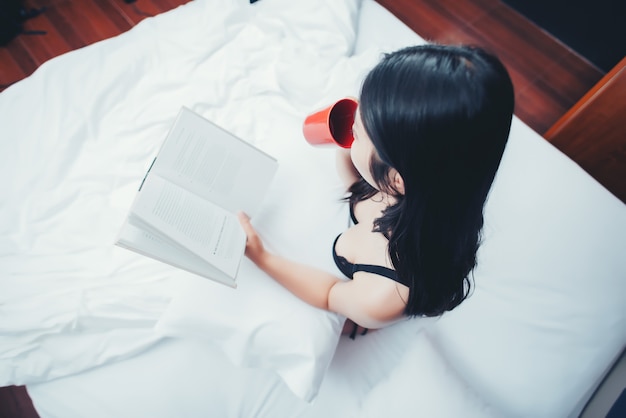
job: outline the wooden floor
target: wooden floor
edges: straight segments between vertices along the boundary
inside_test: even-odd
[[[137,0],[130,5],[123,0],[23,0],[26,10],[45,8],[42,14],[25,22],[24,27],[25,31],[45,31],[46,35],[36,34],[21,35],[12,41],[5,47],[0,49],[0,89],[4,89],[9,85],[29,75],[44,62],[56,56],[114,36],[126,31],[145,18],[174,8],[191,0]]]
[[[516,115],[538,132],[543,134],[602,77],[604,73],[498,0],[377,0],[427,40],[445,43],[470,43],[482,46],[496,53],[509,69],[516,89]],[[147,17],[176,7],[190,0],[139,0],[129,5],[122,0],[25,0],[26,9],[45,7],[45,11],[37,17],[27,20],[24,27],[28,31],[45,31],[46,35],[21,35],[5,47],[0,48],[0,91],[29,75],[45,62],[58,55],[116,35],[129,29]],[[0,418],[15,418],[38,417],[23,386],[0,388]]]

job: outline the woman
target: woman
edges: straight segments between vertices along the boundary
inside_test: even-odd
[[[337,266],[350,280],[341,279],[324,271],[290,261],[268,251],[245,215],[239,216],[248,239],[245,253],[255,264],[308,304],[342,314],[363,328],[380,328],[406,316],[438,316],[458,306],[468,295],[471,289],[470,272],[475,266],[483,220],[483,207],[507,142],[514,105],[513,87],[507,71],[497,58],[478,48],[463,46],[425,45],[406,48],[387,55],[367,76],[364,82],[353,128],[354,142],[351,149],[338,151],[337,161],[340,175],[349,187],[349,201],[354,225],[338,237],[332,248]]]

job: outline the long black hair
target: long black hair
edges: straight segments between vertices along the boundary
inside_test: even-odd
[[[437,316],[458,306],[470,293],[472,283],[469,276],[476,263],[476,254],[480,244],[484,205],[507,142],[514,106],[513,88],[508,72],[496,57],[477,47],[428,45],[405,48],[387,55],[368,74],[362,86],[359,110],[364,128],[377,150],[369,164],[378,188],[396,196],[397,202],[385,210],[375,222],[374,230],[387,235],[390,259],[399,277],[411,284],[405,314],[410,315]],[[377,191],[362,180],[351,188],[351,203],[368,198]],[[404,181],[404,194],[395,190],[389,174],[391,167],[396,169]]]

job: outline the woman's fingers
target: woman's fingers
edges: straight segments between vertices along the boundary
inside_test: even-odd
[[[238,212],[237,215],[239,221],[247,236],[249,231],[253,232],[254,231],[252,226],[250,222],[250,218],[246,213],[242,212]]]
[[[252,225],[250,221],[250,217],[243,212],[239,212],[237,215],[240,223],[247,237],[246,248],[246,255],[253,261],[257,260],[260,257],[264,250],[264,247],[262,242],[256,231]]]
[[[240,223],[247,237],[248,241],[248,245],[255,239],[257,239],[257,233],[250,221],[250,217],[243,212],[239,212],[237,215]]]

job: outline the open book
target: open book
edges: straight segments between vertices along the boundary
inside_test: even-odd
[[[236,276],[245,249],[246,237],[235,214],[242,210],[252,217],[260,205],[278,166],[275,159],[183,106],[161,148],[145,176],[116,242],[120,246],[232,287],[236,287]]]

